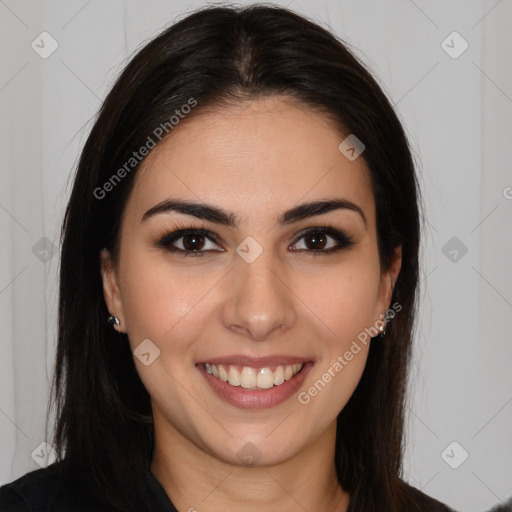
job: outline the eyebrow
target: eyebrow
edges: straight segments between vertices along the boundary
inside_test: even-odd
[[[238,228],[239,222],[235,214],[221,209],[215,206],[204,203],[193,202],[174,199],[166,199],[151,208],[144,213],[141,222],[144,222],[155,215],[170,212],[176,212],[212,222],[217,224]],[[350,201],[339,198],[316,201],[301,204],[290,209],[283,213],[278,219],[279,225],[288,225],[306,218],[325,214],[335,210],[342,209],[353,211],[359,214],[366,227],[366,218],[361,208],[356,204]]]

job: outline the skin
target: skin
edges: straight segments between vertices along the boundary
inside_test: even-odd
[[[366,328],[377,325],[390,304],[392,290],[400,269],[401,255],[398,249],[389,270],[381,268],[377,247],[375,205],[367,167],[361,157],[351,162],[337,148],[343,137],[323,115],[283,97],[268,97],[225,107],[186,119],[145,160],[126,205],[121,227],[120,259],[115,263],[106,249],[101,252],[101,269],[107,308],[120,319],[119,332],[127,332],[132,351],[146,338],[159,348],[161,354],[147,367],[135,356],[136,369],[151,397],[155,432],[155,448],[151,469],[177,508],[184,511],[247,511],[347,510],[350,496],[338,485],[333,460],[337,417],[357,386],[365,365],[369,346],[360,344],[361,350],[306,406],[298,402],[296,395],[275,407],[259,410],[244,410],[231,405],[216,396],[194,364],[213,358],[240,354],[252,356],[282,355],[299,356],[315,362],[299,391],[308,390]],[[168,197],[205,202],[237,214],[239,227],[223,226],[176,212],[161,213],[141,222],[144,212]],[[177,228],[203,228],[220,236],[218,243],[204,238],[203,256],[187,257],[155,245],[161,234]],[[353,210],[339,209],[282,226],[276,221],[283,212],[300,203],[341,197],[360,206],[366,219]],[[351,236],[355,244],[332,254],[311,254],[316,247],[330,248],[338,243],[330,237],[320,247],[299,237],[306,228],[321,227],[325,222]],[[234,250],[250,235],[264,248],[262,254],[249,265]],[[247,467],[236,454],[248,443],[254,444],[261,455],[255,467]],[[183,237],[172,244],[183,250]]]

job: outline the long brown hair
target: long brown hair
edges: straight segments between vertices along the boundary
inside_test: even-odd
[[[366,367],[354,394],[338,416],[335,464],[340,485],[351,495],[350,511],[386,510],[391,512],[413,504],[401,480],[406,380],[408,371],[418,282],[419,199],[414,166],[404,130],[390,103],[372,75],[341,40],[317,24],[289,10],[275,6],[255,5],[248,7],[209,7],[200,9],[171,26],[138,51],[117,80],[103,104],[81,154],[62,227],[58,343],[51,404],[55,401],[57,417],[53,443],[65,471],[100,508],[122,512],[143,510],[141,471],[149,469],[154,443],[150,398],[136,371],[126,335],[117,333],[105,322],[108,314],[103,297],[98,253],[104,246],[117,255],[121,217],[140,165],[134,165],[103,198],[97,192],[133,156],[133,152],[147,143],[148,137],[193,97],[197,102],[193,113],[222,104],[269,95],[281,95],[293,98],[333,119],[343,135],[354,134],[365,144],[364,159],[370,172],[376,204],[379,252],[383,269],[389,264],[393,248],[402,245],[402,267],[391,299],[402,307],[388,327],[386,337],[371,345]]]

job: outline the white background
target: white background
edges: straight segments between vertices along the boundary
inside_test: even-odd
[[[512,495],[512,187],[512,74],[512,2],[508,0],[470,1],[368,1],[287,0],[281,3],[316,20],[357,48],[356,54],[371,67],[396,108],[406,128],[421,176],[426,212],[422,266],[422,296],[411,387],[405,477],[412,484],[458,510],[482,511]],[[45,263],[33,255],[32,248],[44,235],[58,246],[60,225],[71,184],[71,174],[93,118],[114,79],[135,49],[177,18],[205,2],[92,0],[30,1],[0,0],[0,170],[0,319],[2,328],[0,370],[0,482],[5,483],[39,467],[30,455],[46,439],[45,420],[48,386],[55,354],[58,254]],[[49,58],[43,60],[30,46],[43,30],[49,32],[60,46]],[[470,44],[467,50],[455,60],[444,51],[441,43],[455,30]],[[458,469],[452,469],[440,455],[454,440],[470,454]],[[454,263],[441,250],[454,235],[469,249]],[[458,447],[448,455],[456,462],[461,453]],[[448,39],[457,52],[461,41]]]

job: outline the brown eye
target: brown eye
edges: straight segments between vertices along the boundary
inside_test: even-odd
[[[182,243],[185,250],[188,250],[192,251],[197,250],[201,250],[205,244],[204,235],[190,234],[182,237],[183,241]]]
[[[306,245],[309,249],[316,250],[323,250],[327,242],[327,237],[322,233],[311,233],[306,235],[304,239]]]
[[[349,247],[355,243],[352,239],[344,233],[330,226],[326,226],[322,228],[311,228],[301,235],[298,240],[294,245],[292,251],[299,251],[316,255],[333,253],[345,248]],[[302,243],[303,247],[297,247],[298,243]]]
[[[183,256],[201,256],[209,252],[223,252],[217,248],[220,247],[215,243],[216,235],[205,230],[193,228],[189,229],[180,229],[164,235],[156,242],[157,246],[162,247],[171,252],[182,253]]]

